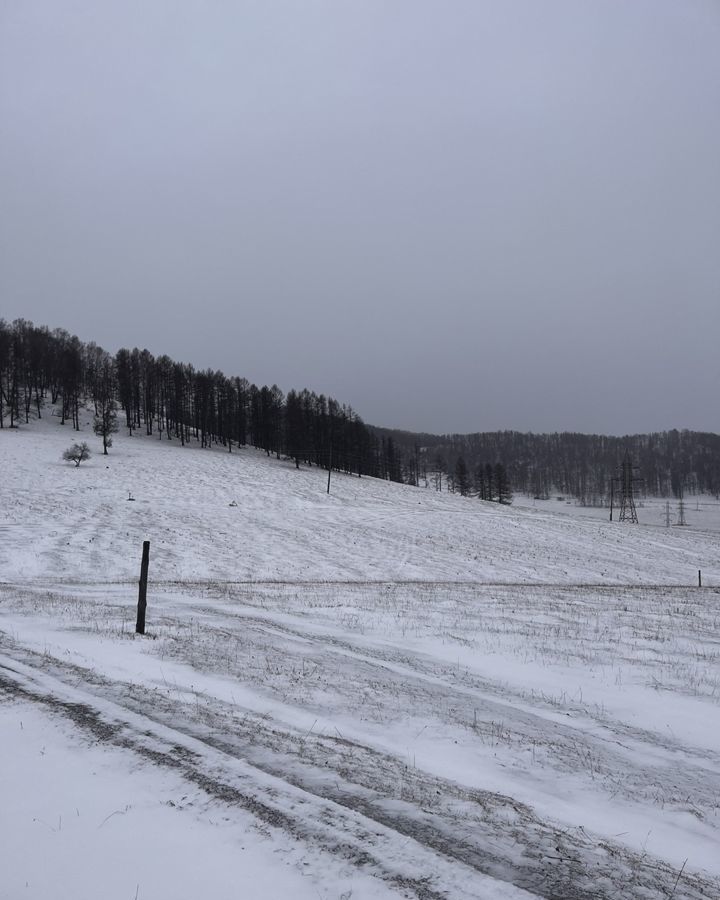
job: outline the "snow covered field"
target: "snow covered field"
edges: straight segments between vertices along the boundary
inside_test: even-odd
[[[77,435],[50,418],[0,435],[0,630],[0,898],[278,898],[681,898],[720,897],[720,556],[713,512],[700,528],[693,502],[688,503],[689,528],[663,528],[659,520],[631,527],[557,508],[505,508],[449,494],[333,474],[329,497],[326,473],[270,458],[252,449],[206,451],[152,438],[118,436],[108,458],[97,453],[77,470],[59,457]],[[151,540],[147,636],[133,635],[140,553],[143,539]]]
[[[515,498],[514,505],[518,508],[531,509],[536,511],[577,518],[592,519],[599,522],[609,521],[609,507],[583,506],[573,498],[555,496],[545,500],[519,495]],[[720,500],[708,495],[687,495],[684,500],[685,527],[694,531],[707,531],[720,532]],[[679,502],[677,498],[668,499],[639,496],[636,503],[640,525],[677,529],[679,517]],[[619,505],[613,514],[616,521],[619,514]],[[669,526],[665,523],[669,512]]]

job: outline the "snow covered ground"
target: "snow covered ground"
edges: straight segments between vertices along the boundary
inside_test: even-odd
[[[720,553],[712,512],[695,527],[626,526],[562,509],[504,508],[444,493],[333,474],[329,497],[326,473],[270,458],[252,449],[206,451],[148,437],[118,436],[108,458],[97,453],[77,470],[59,457],[77,435],[51,418],[0,435],[0,616],[0,898],[277,898],[611,898],[720,897]],[[140,551],[144,539],[152,541],[147,636],[133,634]]]
[[[609,521],[610,507],[583,506],[576,499],[563,496],[554,496],[544,500],[518,494],[513,502],[516,508],[532,509],[538,512],[549,512],[556,515],[599,521]],[[688,495],[683,499],[684,508],[685,528],[694,531],[707,531],[720,532],[720,500],[710,495]],[[641,496],[637,497],[636,506],[639,520],[642,525],[659,528],[677,528],[680,517],[679,502],[677,498],[667,499]],[[619,514],[619,506],[613,511],[616,521]]]

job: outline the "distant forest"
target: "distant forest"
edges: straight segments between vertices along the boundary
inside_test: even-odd
[[[259,387],[240,377],[230,377],[211,369],[204,370],[138,349],[121,349],[113,356],[94,343],[84,343],[64,330],[38,326],[21,319],[8,324],[0,318],[0,428],[13,428],[45,413],[49,403],[65,423],[78,430],[83,405],[95,406],[95,429],[107,447],[118,427],[205,448],[220,445],[229,451],[247,444],[303,464],[461,493],[507,504],[514,491],[545,498],[558,492],[588,504],[603,504],[626,450],[630,452],[646,493],[655,497],[705,492],[720,496],[720,435],[676,430],[621,438],[579,434],[525,434],[511,431],[444,436],[411,433],[366,425],[353,409],[329,397],[303,389],[283,393],[276,385]]]
[[[573,497],[584,505],[604,505],[609,500],[611,479],[619,474],[624,455],[628,450],[639,479],[638,493],[658,497],[665,497],[704,493],[720,496],[720,434],[681,430],[617,437],[571,433],[538,434],[509,431],[455,435],[416,434],[388,429],[373,429],[378,435],[394,442],[396,453],[416,472],[419,483],[437,487],[444,481],[452,490],[459,459],[468,472],[474,491],[480,493],[487,470],[487,461],[501,460],[509,482],[515,492],[544,499],[554,495]]]

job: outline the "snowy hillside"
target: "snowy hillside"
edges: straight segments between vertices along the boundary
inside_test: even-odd
[[[615,898],[720,897],[720,557],[716,531],[635,526],[498,504],[333,473],[328,496],[327,474],[247,449],[207,451],[146,437],[118,435],[107,458],[87,428],[94,456],[77,469],[60,458],[77,434],[50,418],[0,435],[0,794],[0,837],[6,850],[0,898],[276,898]],[[133,635],[141,545],[151,540],[148,635]]]
[[[636,584],[641,583],[695,584],[699,568],[705,572],[709,583],[720,584],[716,534],[623,527],[604,521],[579,520],[370,479],[333,474],[328,497],[326,471],[304,468],[298,471],[291,461],[279,461],[253,449],[201,451],[154,438],[117,436],[108,457],[101,456],[99,440],[88,436],[98,452],[78,469],[60,460],[62,452],[78,435],[52,419],[0,435],[5,481],[3,488],[3,526],[7,538],[2,547],[4,571],[13,570],[15,577],[64,579],[103,582],[136,579],[141,540],[152,540],[153,580],[402,580]],[[136,502],[126,502],[130,491]]]

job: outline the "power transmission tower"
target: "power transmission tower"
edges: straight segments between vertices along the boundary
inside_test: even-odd
[[[684,501],[681,496],[678,503],[678,519],[675,525],[682,526],[686,526],[687,524],[685,516],[685,506]]]
[[[629,451],[626,451],[621,470],[621,474],[611,479],[611,507],[610,518],[612,522],[613,510],[613,496],[615,492],[615,483],[617,483],[621,498],[619,522],[639,523],[634,497],[634,487],[644,480],[633,474],[637,467],[633,465]]]

